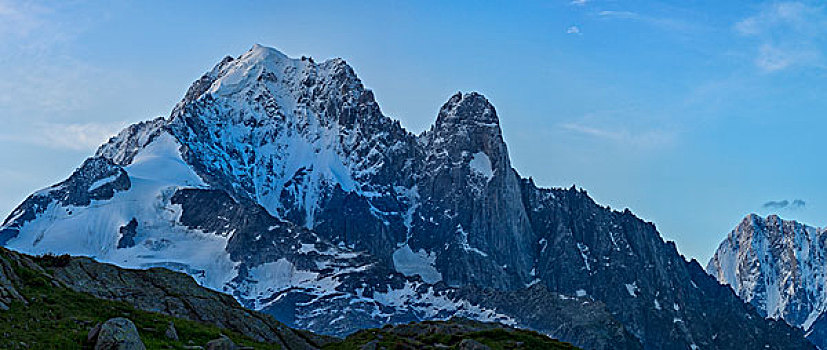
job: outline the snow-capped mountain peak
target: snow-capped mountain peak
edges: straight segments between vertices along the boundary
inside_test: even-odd
[[[814,327],[825,327],[814,323],[827,311],[827,287],[825,277],[827,250],[825,229],[805,225],[796,221],[784,220],[777,215],[770,215],[765,218],[751,213],[743,219],[721,244],[707,266],[707,271],[722,283],[731,286],[737,295],[754,305],[766,317],[784,320],[788,323],[813,333]],[[827,345],[827,338],[814,339],[818,344]]]

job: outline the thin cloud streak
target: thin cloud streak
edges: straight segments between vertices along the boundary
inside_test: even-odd
[[[693,32],[701,28],[697,24],[683,20],[673,18],[656,16],[642,14],[637,12],[621,10],[605,10],[597,12],[597,16],[604,19],[626,20],[638,22],[674,32],[682,33]]]
[[[0,134],[0,141],[36,146],[59,150],[64,150],[87,151],[94,150],[126,126],[126,122],[111,122],[107,123],[76,123],[72,124],[50,123],[38,123],[37,127],[29,132],[10,134],[12,133]]]
[[[26,36],[33,31],[44,24],[45,22],[40,16],[48,10],[28,2],[16,2],[4,0],[0,0],[0,42],[5,41],[10,38],[21,37]]]
[[[610,18],[626,19],[639,20],[644,17],[635,12],[627,11],[617,11],[606,10],[598,12],[598,16]]]
[[[645,148],[652,148],[672,144],[675,140],[675,133],[670,131],[658,130],[651,130],[639,132],[632,132],[627,129],[607,128],[601,128],[579,123],[566,123],[559,125],[563,130],[584,136],[621,145]]]

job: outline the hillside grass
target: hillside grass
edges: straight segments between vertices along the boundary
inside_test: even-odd
[[[330,344],[322,348],[326,350],[354,350],[361,349],[364,345],[374,342],[376,349],[400,350],[415,349],[459,349],[461,342],[465,339],[472,339],[489,347],[493,350],[518,349],[535,350],[572,350],[578,348],[568,343],[561,342],[532,331],[517,329],[492,329],[453,335],[441,333],[428,333],[417,335],[401,335],[393,331],[394,327],[386,326],[385,328],[360,331],[349,336],[343,342]],[[422,322],[426,324],[439,322]]]
[[[23,283],[17,286],[19,292],[29,300],[28,306],[18,302],[13,303],[8,311],[0,311],[0,348],[5,349],[29,348],[34,349],[92,349],[93,345],[86,342],[88,332],[97,324],[115,317],[124,317],[130,319],[136,326],[142,340],[148,349],[183,349],[188,345],[204,345],[209,341],[217,338],[222,334],[226,335],[239,345],[261,349],[280,349],[278,345],[258,342],[239,334],[209,325],[156,313],[139,310],[124,302],[104,300],[60,286],[54,285],[48,276],[39,271],[13,264],[15,273],[20,277]],[[172,320],[180,341],[169,340],[165,335],[167,325]],[[49,264],[61,262],[41,259],[39,263],[48,269]]]

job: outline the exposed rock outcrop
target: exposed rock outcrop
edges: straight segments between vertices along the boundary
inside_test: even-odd
[[[94,350],[144,350],[146,349],[134,324],[129,319],[123,318],[113,318],[94,328],[90,333],[87,339],[94,342]]]

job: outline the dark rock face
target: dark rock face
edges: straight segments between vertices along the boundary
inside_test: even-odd
[[[324,197],[324,207],[316,218],[313,230],[332,242],[341,242],[355,249],[370,251],[372,255],[391,265],[392,261],[391,256],[398,243],[404,241],[407,234],[403,216],[407,209],[406,198],[393,190],[385,196],[377,198],[367,198],[352,192],[345,192],[339,187],[335,187],[330,194]],[[388,215],[373,215],[374,210]]]
[[[132,218],[127,225],[123,226],[119,229],[121,236],[118,241],[117,248],[126,248],[131,247],[135,245],[135,236],[137,235],[137,231],[138,223],[136,219]]]
[[[538,235],[537,276],[549,289],[568,294],[580,294],[602,301],[611,313],[617,319],[648,348],[679,348],[694,344],[699,347],[728,348],[739,346],[754,348],[782,346],[801,336],[801,332],[773,322],[764,321],[753,309],[739,300],[728,288],[718,285],[695,261],[687,262],[678,253],[673,243],[664,243],[653,225],[637,218],[628,211],[620,212],[599,206],[580,190],[539,189],[529,180],[523,182],[526,206],[533,209],[529,214],[535,231]],[[739,331],[730,333],[724,325],[738,324]]]
[[[414,249],[424,248],[428,251],[440,251],[437,261],[437,267],[450,285],[474,284],[502,289],[512,289],[524,287],[530,281],[531,255],[522,253],[530,251],[534,237],[522,204],[518,178],[511,168],[506,147],[502,137],[496,112],[491,104],[478,93],[456,94],[442,107],[435,125],[420,137],[426,153],[422,172],[419,176],[418,186],[421,203],[414,213],[409,244]]]
[[[557,339],[562,339],[587,349],[643,349],[640,340],[629,332],[607,309],[605,304],[590,298],[568,296],[550,291],[540,283],[527,288],[514,291],[501,291],[489,288],[467,287],[461,288],[459,294],[472,302],[494,306],[498,311],[516,316],[519,324]]]
[[[819,349],[823,349],[827,348],[827,316],[823,313],[818,316],[818,317],[813,323],[807,332],[807,339],[817,346]]]
[[[181,223],[191,228],[226,236],[232,233],[227,246],[227,250],[234,261],[240,261],[251,267],[283,259],[293,262],[301,269],[316,269],[316,262],[327,256],[334,258],[345,253],[335,254],[321,253],[340,249],[323,240],[314,232],[290,222],[278,219],[267,213],[264,208],[248,201],[237,202],[224,191],[191,189],[183,189],[175,192],[171,199],[172,203],[182,205]],[[349,259],[348,263],[364,265],[375,262],[367,256]],[[306,249],[308,253],[302,253],[302,249]],[[238,279],[246,277],[241,274]]]
[[[123,169],[105,158],[99,157],[94,157],[88,159],[65,181],[57,185],[55,190],[49,192],[49,195],[57,199],[64,205],[85,206],[89,205],[92,200],[104,200],[111,199],[114,195],[116,191],[124,191],[129,189],[131,184],[129,177]]]
[[[95,342],[94,349],[97,350],[142,350],[146,349],[134,324],[129,319],[123,318],[114,318],[106,321],[100,327],[95,329],[94,335],[89,334]]]

